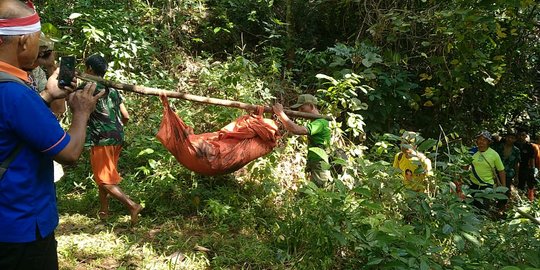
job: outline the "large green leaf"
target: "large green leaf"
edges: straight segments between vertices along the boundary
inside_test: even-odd
[[[374,64],[378,63],[382,63],[383,61],[380,55],[379,55],[375,53],[369,52],[364,57],[362,61],[362,63],[364,66],[369,68],[370,67]]]
[[[317,147],[310,147],[309,150],[310,152],[314,153],[323,160],[328,163],[328,155],[324,149]]]

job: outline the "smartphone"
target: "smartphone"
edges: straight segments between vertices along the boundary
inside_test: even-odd
[[[60,64],[60,71],[58,77],[58,85],[59,87],[70,86],[72,81],[75,76],[75,57],[73,56],[63,56],[65,57],[61,57]]]

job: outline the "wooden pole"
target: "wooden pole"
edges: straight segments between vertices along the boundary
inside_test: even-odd
[[[517,208],[516,209],[516,210],[518,213],[524,217],[528,218],[530,220],[538,225],[540,225],[540,221],[533,216]]]
[[[140,94],[157,96],[164,95],[173,98],[178,98],[186,100],[208,104],[230,107],[238,108],[250,111],[254,111],[260,106],[240,102],[222,99],[199,96],[181,92],[169,91],[161,89],[120,83],[106,80],[100,77],[87,74],[78,73],[75,77],[88,81],[98,82],[106,86],[122,90]],[[299,117],[309,119],[316,119],[323,118],[327,120],[332,120],[331,116],[320,115],[290,110],[283,110],[288,116]],[[271,106],[263,106],[266,113],[273,113]]]

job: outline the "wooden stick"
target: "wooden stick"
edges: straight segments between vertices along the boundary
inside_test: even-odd
[[[517,208],[516,209],[516,210],[518,213],[524,217],[528,218],[530,220],[538,225],[540,225],[540,221],[533,216]]]
[[[122,90],[140,94],[157,96],[164,95],[173,98],[178,98],[201,103],[238,108],[250,111],[254,111],[260,106],[240,102],[222,99],[199,96],[181,92],[169,91],[161,89],[120,83],[106,80],[100,77],[87,74],[77,73],[76,77],[87,81],[98,82],[106,86]],[[323,118],[327,120],[332,120],[332,117],[328,116],[289,110],[283,110],[287,115],[310,119],[316,119]],[[268,106],[263,106],[266,113],[273,113],[272,107]]]

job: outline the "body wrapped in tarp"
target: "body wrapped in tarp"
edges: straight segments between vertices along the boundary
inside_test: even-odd
[[[194,134],[193,129],[185,124],[170,107],[166,97],[161,96],[164,109],[162,121],[157,137],[166,148],[174,155],[178,162],[190,170],[203,175],[220,175],[233,172],[241,168],[251,161],[267,154],[273,150],[279,137],[278,128],[274,120],[262,118],[262,109],[259,114],[242,116],[217,132],[198,134]]]

